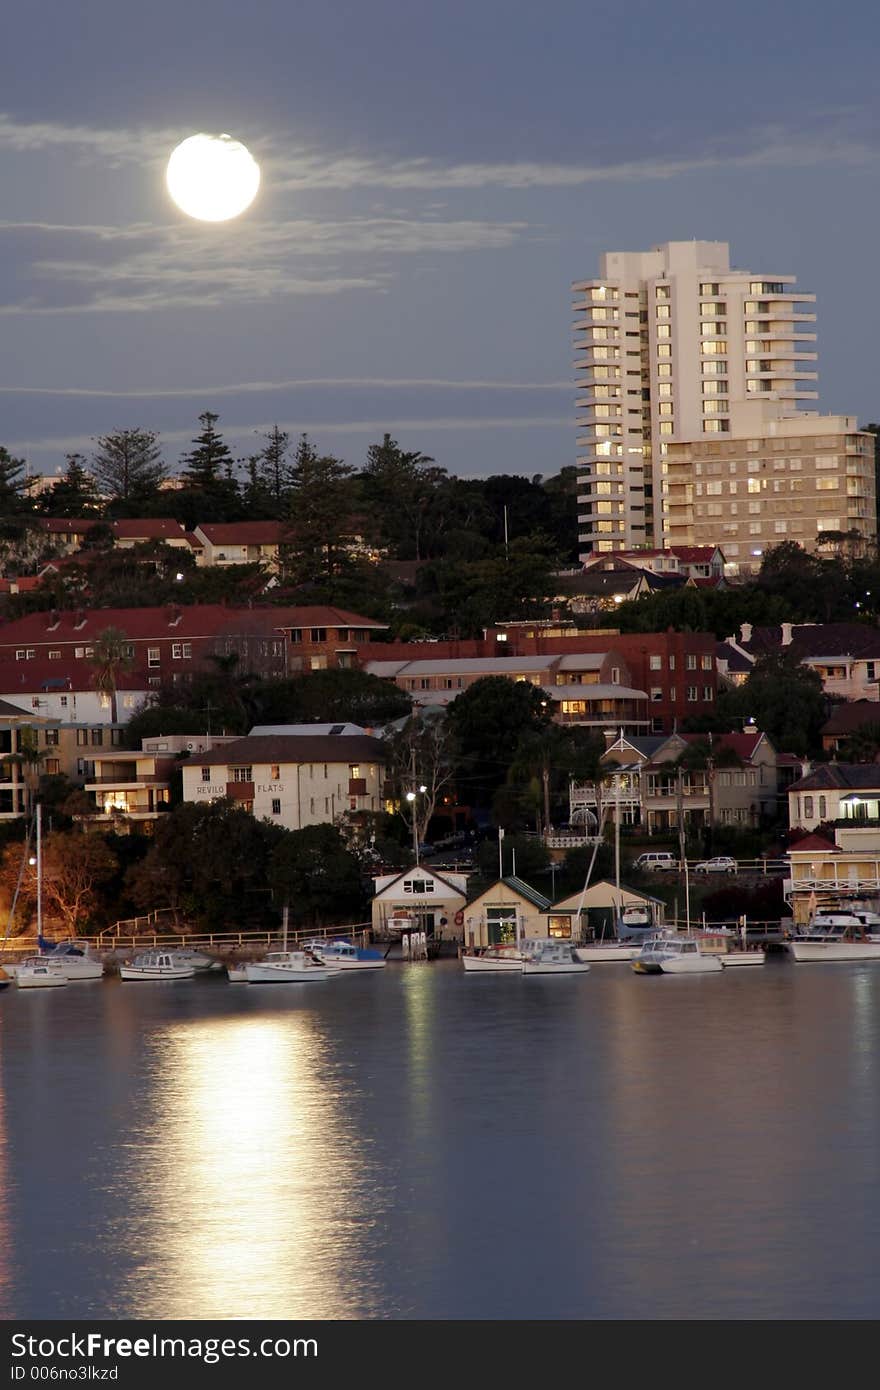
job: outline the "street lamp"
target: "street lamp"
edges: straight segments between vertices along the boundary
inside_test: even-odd
[[[406,793],[406,799],[410,804],[412,819],[413,843],[415,858],[415,864],[419,865],[419,848],[418,821],[415,803],[419,793],[424,794],[427,790],[427,786],[422,784],[415,790],[411,790]]]

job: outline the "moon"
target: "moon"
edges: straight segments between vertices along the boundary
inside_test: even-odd
[[[166,183],[169,194],[179,209],[192,218],[203,221],[218,222],[229,220],[243,213],[252,203],[260,184],[260,168],[244,144],[225,134],[214,135],[200,132],[185,139],[173,151],[168,161],[166,172]]]

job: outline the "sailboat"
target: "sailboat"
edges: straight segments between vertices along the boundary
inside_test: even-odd
[[[61,958],[40,954],[28,957],[12,968],[16,985],[20,988],[43,988],[68,985],[69,980]],[[38,801],[35,812],[36,828],[36,878],[37,934],[38,944],[43,941],[42,924],[42,861],[41,806]],[[24,861],[28,860],[28,837],[26,837]]]
[[[615,774],[615,938],[593,941],[573,949],[577,960],[590,963],[631,961],[638,955],[644,941],[654,930],[649,907],[641,904],[624,905],[620,879],[620,771]],[[587,871],[577,915],[579,921],[598,847],[598,839]],[[599,828],[600,836],[604,820],[604,810]]]

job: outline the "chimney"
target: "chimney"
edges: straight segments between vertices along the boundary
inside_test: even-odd
[[[167,609],[168,625],[172,627],[176,626],[179,622],[182,616],[181,611],[176,605],[172,605]]]
[[[792,641],[792,623],[788,622],[781,623],[781,645],[786,646],[790,645]]]
[[[751,641],[752,635],[752,623],[745,622],[740,625],[740,643],[747,643]]]

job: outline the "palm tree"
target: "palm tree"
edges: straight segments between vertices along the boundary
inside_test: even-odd
[[[99,633],[95,641],[91,662],[92,668],[92,683],[96,691],[103,695],[109,696],[111,707],[111,723],[117,722],[117,689],[120,675],[128,672],[133,664],[127,635],[121,630],[111,626]]]
[[[25,808],[28,815],[33,808],[39,777],[39,769],[47,755],[47,750],[39,748],[39,732],[31,727],[21,727],[18,731],[16,752],[5,755],[0,762],[11,767],[17,767],[22,770],[25,794]]]

